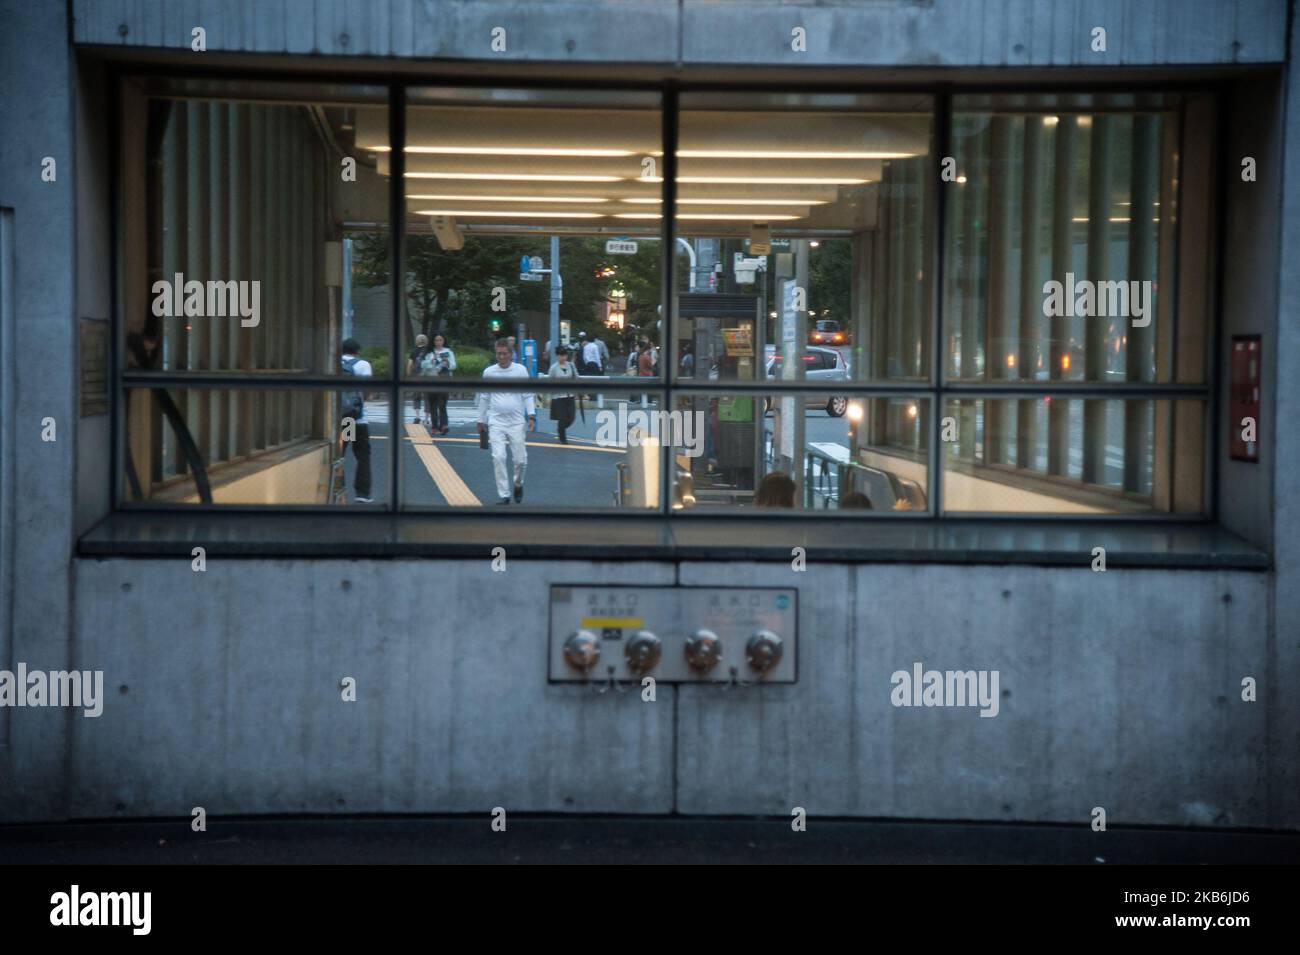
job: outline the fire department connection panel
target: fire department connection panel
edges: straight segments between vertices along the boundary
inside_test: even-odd
[[[552,585],[550,593],[549,681],[554,682],[640,681],[651,676],[658,682],[701,683],[794,683],[797,677],[797,590],[784,588],[607,586]]]

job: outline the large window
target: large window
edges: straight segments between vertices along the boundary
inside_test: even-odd
[[[1204,510],[1207,406],[1205,277],[1178,280],[1179,244],[1205,241],[1185,234],[1179,203],[1205,205],[1210,197],[1179,195],[1180,163],[1205,146],[1182,141],[1184,101],[1174,94],[1021,96],[354,86],[143,79],[124,84],[119,500],[126,506],[364,507],[379,510],[565,510],[628,514],[832,514],[897,518],[981,514],[1199,516]]]

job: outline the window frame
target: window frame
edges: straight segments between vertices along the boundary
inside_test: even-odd
[[[127,81],[229,82],[231,99],[257,99],[249,90],[311,88],[330,84],[387,88],[390,157],[388,230],[392,255],[392,285],[402,285],[407,214],[404,148],[408,89],[418,87],[489,88],[655,92],[659,94],[663,157],[661,259],[664,355],[659,380],[601,384],[606,395],[656,394],[667,409],[675,396],[708,391],[720,395],[834,393],[856,398],[921,398],[932,408],[927,463],[927,511],[841,513],[801,508],[789,511],[731,508],[702,511],[672,510],[672,448],[661,447],[660,504],[656,509],[556,507],[527,511],[527,515],[585,516],[644,521],[720,519],[971,522],[1019,522],[1045,524],[1135,523],[1212,524],[1218,520],[1218,444],[1220,307],[1223,262],[1222,183],[1208,195],[1187,196],[1180,164],[1177,191],[1179,218],[1173,247],[1174,331],[1188,289],[1180,268],[1183,219],[1188,198],[1205,204],[1206,242],[1215,267],[1202,286],[1206,359],[1202,383],[949,382],[942,359],[948,191],[937,187],[925,212],[930,218],[925,255],[933,288],[928,381],[879,384],[791,382],[679,379],[677,374],[676,175],[681,93],[839,93],[855,95],[911,95],[930,99],[933,167],[937,182],[942,158],[951,154],[954,97],[985,93],[1001,95],[1120,93],[1177,94],[1179,163],[1187,156],[1187,102],[1195,93],[1209,96],[1212,127],[1223,133],[1223,82],[1206,80],[1120,83],[1074,82],[989,84],[944,81],[897,87],[883,82],[848,83],[681,80],[624,80],[500,75],[491,78],[450,73],[314,73],[216,68],[181,75],[173,66],[122,64],[110,71],[119,125],[113,129],[111,167],[115,282],[110,356],[113,363],[111,499],[112,512],[180,513],[339,514],[339,507],[326,504],[243,505],[130,501],[123,495],[124,396],[132,387],[338,390],[338,378],[329,375],[240,372],[164,372],[124,368],[122,294],[128,267],[142,264],[146,250],[129,246],[123,230],[124,175],[120,125],[125,112]],[[944,511],[942,495],[946,456],[937,423],[949,399],[990,399],[1058,396],[1079,399],[1197,401],[1202,403],[1202,511],[1080,514]],[[403,442],[394,434],[389,441],[389,500],[352,511],[378,518],[445,515],[490,520],[510,516],[497,509],[411,504],[402,501]],[[403,349],[401,298],[393,295],[390,319],[390,375],[366,390],[387,392],[391,410],[410,392],[516,390],[493,382],[414,383],[400,372]],[[572,387],[535,377],[528,388],[535,393],[560,393]],[[1222,145],[1207,158],[1212,171],[1222,167]],[[1174,457],[1173,437],[1161,453]]]

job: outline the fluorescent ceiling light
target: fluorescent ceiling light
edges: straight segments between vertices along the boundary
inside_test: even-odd
[[[410,200],[425,200],[463,202],[497,202],[574,203],[589,203],[593,204],[606,203],[609,199],[601,197],[519,196],[422,194],[408,194],[406,198]]]
[[[1115,216],[1107,218],[1110,223],[1126,223],[1131,221],[1131,217],[1124,217]],[[1071,220],[1076,223],[1089,223],[1092,219],[1086,216],[1084,217],[1075,217]],[[1160,221],[1158,217],[1151,220],[1154,224]]]
[[[679,213],[675,218],[693,220],[746,220],[766,222],[771,221],[785,221],[798,219],[803,217],[794,215],[770,215],[763,213],[735,214],[693,214]]]
[[[826,204],[828,200],[812,199],[771,199],[763,197],[758,199],[712,198],[680,198],[676,200],[678,205],[753,205],[758,204],[780,206],[805,206]],[[623,198],[621,202],[631,204],[658,204],[662,203],[662,198]]]
[[[850,178],[786,177],[767,177],[679,176],[677,181],[681,183],[706,184],[776,185],[859,185],[869,183],[868,179]]]
[[[506,172],[502,173],[457,171],[458,172],[408,172],[404,174],[410,178],[421,178],[447,180],[518,181],[557,182],[619,182],[624,181],[623,177],[614,176],[539,174],[514,173]]]
[[[803,217],[791,215],[769,215],[762,213],[750,213],[748,214],[679,214],[674,218],[693,220],[737,220],[762,222],[795,220]],[[612,217],[622,219],[660,219],[664,216],[660,213],[617,213]]]
[[[916,154],[904,152],[870,151],[852,152],[826,151],[720,149],[710,150],[678,150],[676,156],[684,158],[732,159],[774,159],[805,160],[903,159],[911,157]]]
[[[408,146],[405,147],[405,153],[445,155],[465,155],[488,156],[495,155],[516,156],[555,157],[607,157],[620,158],[639,154],[631,150],[592,148],[485,146],[481,147],[465,146]],[[384,152],[392,151],[390,145],[380,147],[370,147],[373,151]]]
[[[476,218],[489,217],[514,218],[579,218],[586,219],[603,217],[602,213],[556,212],[534,212],[491,210],[416,210],[416,214],[423,215]]]

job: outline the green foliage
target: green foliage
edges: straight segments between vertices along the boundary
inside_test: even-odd
[[[467,236],[461,251],[445,251],[432,234],[407,235],[405,268],[407,289],[408,342],[419,332],[431,336],[441,329],[460,359],[461,347],[487,345],[492,341],[491,319],[501,319],[505,328],[514,328],[520,310],[549,311],[549,281],[525,282],[518,279],[521,256],[541,256],[550,267],[550,236]],[[615,287],[625,291],[627,321],[652,332],[660,312],[660,242],[643,240],[636,255],[607,256],[604,251],[605,237],[564,237],[560,239],[561,269],[564,285],[560,317],[571,322],[573,331],[597,332],[605,301],[612,301]],[[356,284],[365,287],[385,286],[391,279],[388,235],[368,232],[353,236],[353,277]],[[505,311],[493,311],[495,288],[505,289]],[[602,265],[614,266],[616,275],[599,279],[595,272]]]
[[[485,349],[470,347],[465,347],[458,349],[453,348],[456,354],[457,364],[456,376],[471,377],[481,377],[484,370],[494,361],[494,357]]]
[[[660,242],[639,240],[638,252],[633,255],[606,255],[604,249],[607,236],[592,237],[566,237],[561,239],[561,269],[564,281],[564,300],[560,308],[561,319],[570,321],[574,337],[579,331],[600,332],[594,306],[614,300],[613,291],[618,288],[626,293],[626,322],[652,331],[659,318],[658,308],[661,296],[660,261],[662,251]],[[596,277],[597,268],[608,265],[615,269],[615,276],[603,278]]]
[[[371,364],[374,376],[378,378],[388,377],[390,370],[390,363],[388,349],[382,346],[371,346],[362,348],[360,356]]]
[[[810,250],[809,273],[809,306],[818,313],[817,318],[826,317],[836,319],[847,328],[851,317],[850,301],[852,285],[852,241],[847,239],[828,239],[821,242],[818,248]],[[820,313],[828,308],[831,315],[823,317]]]
[[[433,235],[417,234],[406,236],[404,266],[407,289],[408,341],[421,332],[430,336],[441,329],[452,340],[485,344],[491,340],[490,319],[497,316],[512,325],[519,309],[547,309],[550,295],[545,283],[529,283],[518,280],[520,258],[524,255],[545,255],[549,245],[549,237],[467,236],[463,249],[455,251],[444,250]],[[353,237],[353,280],[362,287],[385,286],[390,280],[390,254],[387,234],[365,234]],[[505,311],[492,311],[494,291],[498,287],[505,289]]]

